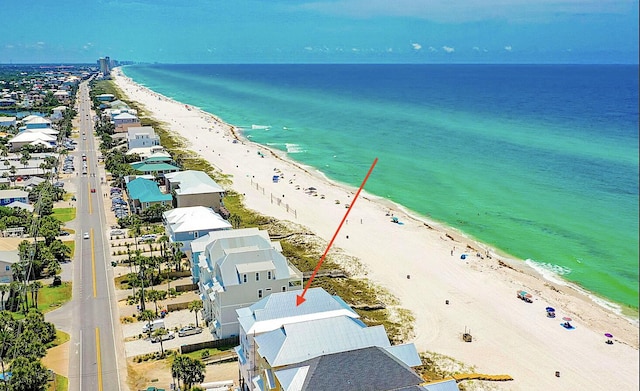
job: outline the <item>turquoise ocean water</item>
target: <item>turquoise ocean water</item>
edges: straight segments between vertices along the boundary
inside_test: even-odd
[[[380,160],[367,184],[367,191],[393,201],[416,213],[443,223],[534,266],[549,276],[560,276],[607,300],[638,310],[638,162],[638,65],[582,65],[148,65],[125,67],[124,73],[135,81],[169,97],[200,108],[244,129],[243,133],[253,141],[286,151],[290,158],[318,169],[331,179],[357,187],[375,157]]]

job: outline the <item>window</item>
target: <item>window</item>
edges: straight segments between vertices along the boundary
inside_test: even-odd
[[[286,292],[286,286],[282,286],[282,292]]]
[[[258,297],[259,299],[263,297],[263,293],[262,289],[259,289],[258,292]]]
[[[5,270],[8,271],[10,271],[10,267],[8,264],[6,267],[5,265]]]
[[[261,273],[257,272],[255,274],[256,281],[259,281],[260,279],[260,274]]]
[[[243,274],[243,282],[246,283],[247,281],[247,275],[245,274]]]
[[[273,272],[269,271],[268,272],[267,278],[270,280],[272,277],[272,273]]]
[[[198,238],[199,236],[199,231],[195,231],[194,234],[194,238]]]

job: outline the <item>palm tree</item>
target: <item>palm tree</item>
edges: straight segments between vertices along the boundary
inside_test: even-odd
[[[38,294],[39,290],[43,287],[43,284],[39,281],[34,281],[34,282],[30,284],[31,291],[32,295],[32,300],[34,308],[38,309]]]
[[[162,296],[163,296],[161,292],[156,290],[152,290],[147,292],[147,299],[153,302],[155,306],[155,312],[156,318],[158,315],[158,310],[157,301],[162,300]]]
[[[198,311],[200,311],[203,307],[203,302],[200,300],[194,300],[188,304],[188,308],[190,312],[195,312],[196,323],[196,327],[198,327]]]
[[[161,357],[164,357],[163,342],[163,337],[169,333],[165,328],[161,328],[159,329],[154,331],[152,335],[153,338],[157,338],[159,340],[161,349]]]
[[[5,294],[9,292],[9,285],[7,284],[0,284],[0,296],[1,306],[1,310],[5,310],[5,305],[4,298]]]
[[[156,317],[153,311],[149,310],[144,310],[139,314],[138,319],[142,321],[147,321],[148,334],[151,335],[151,321],[155,320],[157,318]]]

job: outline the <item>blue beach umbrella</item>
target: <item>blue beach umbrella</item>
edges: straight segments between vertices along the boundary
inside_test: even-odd
[[[552,307],[546,307],[546,311],[549,312],[555,312],[555,309]]]

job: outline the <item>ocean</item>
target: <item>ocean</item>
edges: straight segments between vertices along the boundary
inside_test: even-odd
[[[625,314],[637,317],[639,293],[639,214],[638,65],[316,65],[140,65],[124,67],[125,74],[139,83],[180,102],[196,106],[240,128],[252,141],[285,151],[291,159],[315,168],[332,180],[357,187],[375,157],[380,158],[365,190],[403,206],[416,215],[443,223],[514,258],[526,261],[550,279],[574,283],[593,295],[596,302],[618,304]]]

